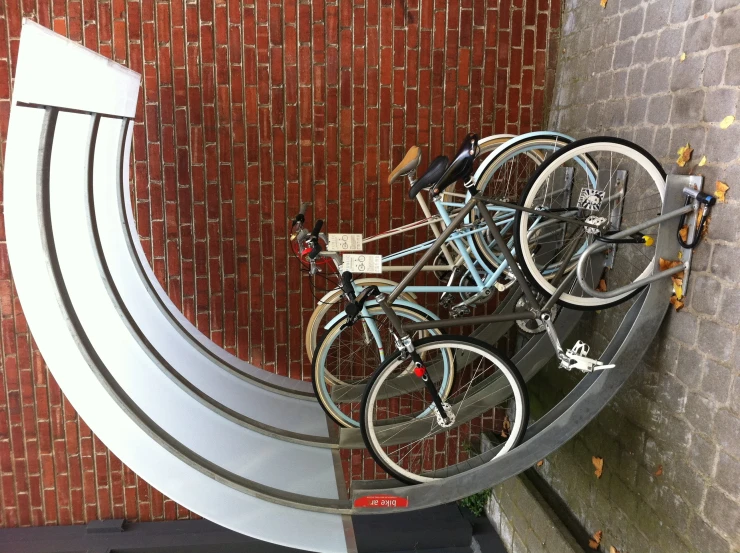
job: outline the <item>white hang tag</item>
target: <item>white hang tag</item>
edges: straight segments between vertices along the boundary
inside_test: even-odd
[[[382,273],[382,255],[358,254],[344,254],[343,259],[343,266],[344,270],[348,270],[354,273]]]
[[[328,251],[362,251],[363,247],[363,234],[334,233],[330,233],[328,236],[328,242],[327,247]]]

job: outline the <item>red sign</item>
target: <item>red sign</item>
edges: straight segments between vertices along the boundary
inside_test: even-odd
[[[354,501],[354,507],[363,508],[403,508],[408,507],[408,499],[405,497],[401,497],[390,495],[371,495],[358,498]]]

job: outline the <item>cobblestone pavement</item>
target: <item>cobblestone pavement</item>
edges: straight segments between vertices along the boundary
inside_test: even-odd
[[[613,546],[623,552],[675,552],[728,553],[740,550],[740,291],[740,121],[722,131],[720,121],[728,115],[737,115],[740,78],[740,0],[609,0],[604,10],[597,0],[569,0],[564,8],[559,62],[549,127],[580,137],[607,133],[633,140],[653,153],[669,172],[694,172],[705,176],[705,190],[714,191],[716,179],[729,183],[728,201],[714,210],[707,240],[697,248],[686,308],[668,315],[654,349],[639,372],[595,422],[537,469],[565,500],[588,534],[603,529],[602,550]],[[682,169],[675,164],[677,148],[688,143],[694,148],[693,161]],[[604,476],[599,480],[594,477],[591,454],[605,458]],[[706,166],[694,167],[706,155]]]

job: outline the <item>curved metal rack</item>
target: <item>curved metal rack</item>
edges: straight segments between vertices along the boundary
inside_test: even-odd
[[[346,498],[337,448],[363,447],[358,431],[331,432],[308,384],[270,374],[230,355],[203,336],[176,308],[158,283],[138,242],[128,190],[129,152],[140,76],[31,22],[24,22],[7,145],[5,199],[9,255],[23,308],[40,349],[66,395],[99,438],[128,466],[177,502],[219,524],[270,542],[319,551],[346,551],[353,548],[351,525],[343,515],[387,512],[391,509],[360,508],[365,491],[354,489],[352,498]],[[411,487],[384,488],[381,493],[408,499],[408,509],[419,509],[459,499],[523,471],[567,441],[597,414],[628,378],[652,340],[665,313],[668,282],[652,282],[629,311],[601,360],[618,368],[585,377],[552,411],[529,428],[525,442],[507,455],[447,479]],[[526,380],[531,378],[553,354],[545,335],[532,339],[514,358]],[[480,327],[475,335],[492,342],[502,336],[511,323]],[[663,223],[658,240],[659,254],[672,247],[676,225]],[[563,311],[555,324],[564,335],[577,324],[580,313]],[[512,290],[499,307],[499,311],[513,310],[518,297]],[[680,195],[667,193],[666,209],[673,208]]]

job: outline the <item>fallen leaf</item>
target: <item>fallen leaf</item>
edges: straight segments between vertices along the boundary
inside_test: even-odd
[[[721,121],[720,126],[721,129],[726,129],[731,125],[733,124],[735,120],[735,116],[731,115],[728,115]]]
[[[679,301],[683,299],[682,283],[682,279],[675,276],[673,276],[672,279],[675,296]]]
[[[671,304],[675,309],[677,311],[684,307],[684,303],[682,301],[678,300],[676,296],[671,296],[670,301]]]
[[[729,190],[729,186],[725,183],[721,181],[717,180],[716,185],[715,195],[718,201],[724,203],[725,201],[725,193]]]
[[[686,58],[686,54],[684,51],[682,54],[681,52],[680,58],[679,58],[682,63]]]
[[[602,458],[594,456],[593,455],[592,460],[593,465],[596,469],[594,472],[597,478],[601,478],[603,471],[603,467],[604,463],[603,458]]]
[[[608,0],[601,0],[600,3],[600,4],[602,8],[606,8]]]
[[[679,235],[685,243],[688,239],[688,225],[684,225],[679,231]]]
[[[540,460],[536,465],[537,467],[541,467],[544,463],[544,460]]]
[[[606,283],[604,279],[601,279],[596,289],[596,290],[601,292],[605,292],[607,291],[607,287]]]
[[[660,258],[659,261],[659,267],[661,271],[676,267],[682,264],[680,261],[671,261]]]
[[[511,423],[509,418],[507,414],[504,419],[503,424],[501,435],[502,438],[506,438],[509,436],[508,432],[510,431],[511,427]]]
[[[699,160],[698,166],[701,167],[705,165],[707,160],[706,156],[703,156],[700,161]]]
[[[594,550],[597,550],[601,542],[603,532],[600,530],[593,534],[593,538],[589,540],[589,547]]]
[[[691,148],[689,143],[687,143],[686,146],[680,148],[677,152],[679,156],[676,162],[680,167],[684,167],[686,163],[690,160],[694,149]]]
[[[663,473],[663,468],[662,464],[660,465],[658,465],[657,469],[654,474],[656,475],[654,476],[661,476]]]
[[[610,546],[609,553],[620,553],[614,546]]]

